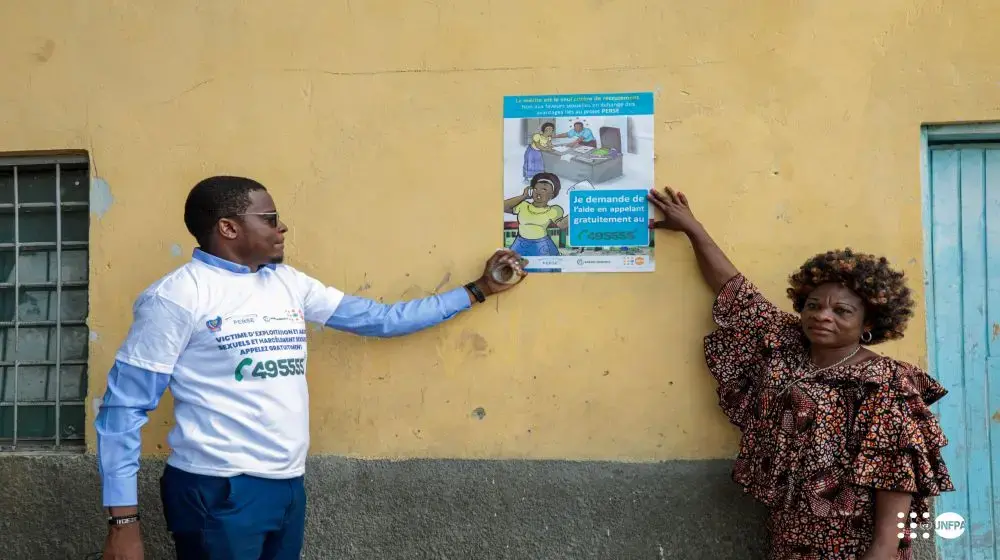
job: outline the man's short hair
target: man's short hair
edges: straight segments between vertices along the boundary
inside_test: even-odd
[[[250,178],[234,176],[213,176],[199,182],[190,191],[185,203],[184,212],[184,222],[188,230],[203,248],[209,243],[213,229],[221,218],[233,216],[245,212],[251,203],[250,192],[267,189],[260,183]]]

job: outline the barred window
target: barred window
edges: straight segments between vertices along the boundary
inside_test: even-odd
[[[0,157],[0,450],[47,449],[82,449],[85,429],[85,407],[89,330],[87,326],[88,313],[89,169],[87,157],[78,156],[59,157]]]

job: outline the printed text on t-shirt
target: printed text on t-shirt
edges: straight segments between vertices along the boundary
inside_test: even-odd
[[[228,335],[215,337],[220,351],[226,351],[239,348],[242,356],[250,353],[289,350],[301,350],[306,340],[306,331],[302,329],[273,329],[269,330],[248,331],[235,333]]]

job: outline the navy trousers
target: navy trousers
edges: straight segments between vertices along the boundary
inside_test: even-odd
[[[276,480],[243,475],[228,478],[193,474],[167,465],[160,480],[161,498],[168,529],[173,536],[178,560],[299,560],[303,544],[306,500],[303,478]]]

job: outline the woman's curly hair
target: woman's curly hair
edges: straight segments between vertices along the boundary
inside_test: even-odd
[[[910,289],[906,286],[904,274],[891,268],[886,258],[863,253],[857,253],[848,248],[817,255],[807,261],[789,277],[790,286],[787,290],[788,297],[792,300],[795,311],[801,313],[808,295],[819,286],[826,283],[840,283],[859,296],[865,305],[865,322],[871,326],[871,340],[866,344],[876,344],[889,340],[902,338],[908,321],[912,315],[913,302]]]

